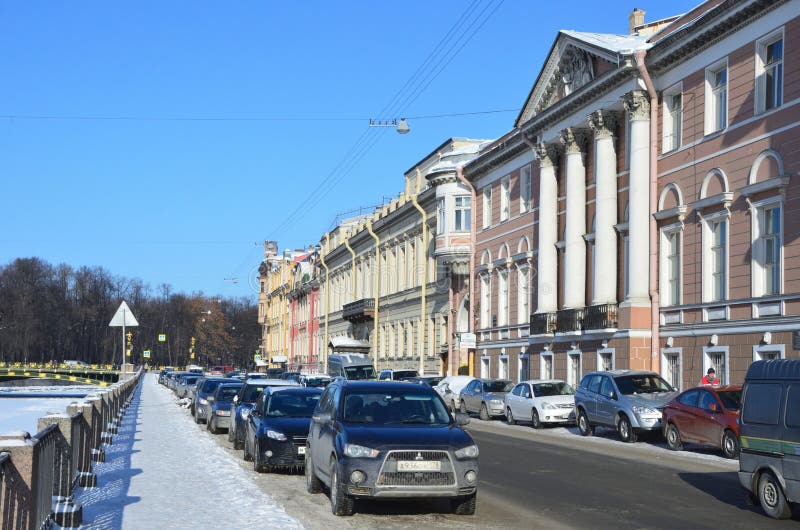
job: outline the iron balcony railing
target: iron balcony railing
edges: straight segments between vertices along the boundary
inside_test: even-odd
[[[566,332],[581,331],[583,324],[584,308],[575,308],[571,309],[564,309],[557,312],[557,330],[560,332]]]
[[[591,306],[585,309],[583,325],[584,329],[589,330],[616,329],[618,326],[618,304],[610,303]]]
[[[557,321],[556,318],[557,313],[553,312],[547,312],[545,313],[536,313],[531,315],[530,326],[530,335],[555,334]]]
[[[352,322],[358,322],[374,318],[375,308],[375,298],[366,298],[343,305],[342,314],[342,318]]]

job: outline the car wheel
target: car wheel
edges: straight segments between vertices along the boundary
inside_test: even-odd
[[[476,492],[466,497],[459,497],[451,500],[451,505],[453,513],[457,515],[474,515],[476,507]]]
[[[215,435],[219,432],[215,422],[214,420],[209,420],[207,424],[208,424],[208,429],[211,433]]]
[[[479,413],[479,416],[481,420],[489,420],[490,418],[487,408],[485,403],[482,403],[481,406]]]
[[[637,436],[634,430],[631,425],[629,418],[625,415],[621,415],[617,427],[618,433],[621,440],[626,443],[633,443],[637,441]]]
[[[322,483],[314,472],[313,463],[307,447],[306,451],[305,464],[305,479],[307,492],[311,494],[316,494],[322,492]]]
[[[590,423],[586,414],[582,409],[579,409],[577,419],[577,424],[579,431],[582,436],[592,436],[594,433],[594,427]]]
[[[331,474],[330,493],[331,509],[333,514],[339,516],[351,516],[354,512],[354,499],[344,492],[345,486],[340,481],[338,475],[337,465],[334,460],[331,465]]]
[[[508,424],[511,425],[515,425],[517,422],[513,416],[513,414],[510,408],[511,407],[507,407],[506,412],[506,419]]]
[[[201,421],[198,415],[196,414],[195,413],[194,420],[196,424],[200,424],[201,422]]]
[[[249,451],[249,445],[247,441],[247,437],[245,437],[244,444],[243,456],[243,460],[248,462],[252,460],[252,456]]]
[[[542,425],[538,412],[535,408],[533,408],[531,414],[531,419],[532,427],[535,429],[539,429],[543,426]]]
[[[725,457],[730,459],[734,459],[738,457],[740,448],[738,439],[736,435],[730,430],[726,430],[723,435],[722,440],[721,448]]]
[[[459,409],[462,414],[468,414],[468,413],[465,402],[462,399],[460,405]]]
[[[227,437],[229,442],[233,442],[234,440],[234,423],[232,422],[228,429],[228,435]]]
[[[243,442],[235,439],[235,437],[233,443],[233,448],[234,450],[238,450],[243,449]]]
[[[760,476],[758,484],[758,497],[762,508],[767,515],[776,519],[787,519],[791,514],[791,508],[787,502],[781,487],[774,475],[771,472],[767,471]]]
[[[252,461],[253,459],[253,468],[254,472],[259,473],[263,473],[264,469],[261,463],[258,455],[258,451],[254,451]]]
[[[668,448],[674,451],[679,451],[683,449],[683,445],[681,439],[680,434],[677,428],[674,424],[670,423],[667,427],[665,437]]]

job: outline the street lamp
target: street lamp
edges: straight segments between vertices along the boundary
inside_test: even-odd
[[[399,134],[406,134],[410,132],[410,128],[405,118],[401,118],[399,122],[395,119],[383,121],[371,119],[369,121],[369,127],[394,127]]]

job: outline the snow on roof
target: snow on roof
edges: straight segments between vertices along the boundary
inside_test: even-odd
[[[635,35],[622,35],[587,32],[580,32],[572,30],[561,30],[560,33],[587,44],[607,50],[614,53],[619,53],[630,52],[637,49],[644,49],[648,48],[647,37]]]

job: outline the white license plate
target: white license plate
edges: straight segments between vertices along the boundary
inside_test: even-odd
[[[439,472],[441,469],[441,462],[437,461],[397,461],[397,470],[400,472],[413,472],[417,471],[426,472]]]
[[[305,455],[306,451],[306,447],[304,446],[299,446],[298,449],[298,454],[301,455]]]

